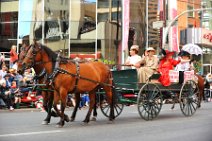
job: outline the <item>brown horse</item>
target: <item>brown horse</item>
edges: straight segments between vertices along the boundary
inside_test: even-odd
[[[199,99],[198,107],[200,108],[201,107],[201,103],[203,99],[204,95],[204,87],[205,89],[204,81],[205,81],[203,77],[201,75],[195,74],[195,75],[198,79],[197,86],[198,84],[199,92],[200,92]]]
[[[55,65],[57,54],[50,49],[45,46],[36,43],[31,46],[22,62],[24,68],[35,67],[35,64],[42,64],[48,74],[51,74],[52,78],[52,84],[54,88],[54,108],[61,99],[61,112],[57,111],[58,115],[62,118],[61,119],[58,124],[59,127],[62,127],[64,124],[64,112],[66,105],[66,99],[68,92],[74,93],[78,98],[80,93],[88,92],[90,100],[90,106],[84,122],[87,123],[89,122],[91,113],[95,103],[95,92],[98,88],[102,87],[105,91],[107,96],[108,103],[110,104],[110,113],[109,120],[114,120],[114,105],[112,89],[112,84],[111,73],[108,67],[104,64],[100,62],[95,62],[79,63],[65,59],[61,60],[57,69],[54,65]],[[55,68],[55,69],[52,74],[52,68]],[[75,114],[73,118],[75,118]]]
[[[52,112],[53,98],[53,91],[51,86],[47,85],[45,86],[40,86],[42,97],[43,95],[43,104],[44,108],[47,113],[47,117],[43,120],[42,124],[46,124],[50,123],[51,117],[51,115],[56,116],[58,115],[53,111]],[[47,75],[44,69],[42,69],[42,64],[35,64],[34,71],[35,69],[36,75],[36,79],[37,79],[39,84],[41,84],[46,83],[46,79]],[[24,42],[22,43],[21,52],[19,54],[19,59],[17,64],[18,66],[18,72],[22,74],[24,72],[20,70],[22,67],[22,62],[25,57],[27,52],[29,48],[29,45]],[[66,121],[68,121],[68,119],[66,116]]]

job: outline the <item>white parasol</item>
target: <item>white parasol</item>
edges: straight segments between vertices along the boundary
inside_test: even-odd
[[[191,54],[194,54],[198,56],[198,55],[202,55],[203,51],[202,50],[199,46],[195,44],[190,43],[185,45],[182,47],[182,50],[186,51]]]

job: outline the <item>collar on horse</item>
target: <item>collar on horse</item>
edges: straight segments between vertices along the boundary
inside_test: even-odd
[[[59,73],[66,74],[68,74],[76,78],[74,89],[72,91],[75,93],[77,90],[78,82],[80,78],[80,69],[79,64],[76,60],[75,62],[76,68],[76,74],[70,73],[67,71],[61,68],[59,68],[59,64],[58,65],[58,67],[55,67],[53,72],[48,78],[50,82],[49,85],[52,85],[54,81],[55,76]],[[58,63],[59,63],[60,62],[55,62]],[[57,66],[56,64],[55,66]]]

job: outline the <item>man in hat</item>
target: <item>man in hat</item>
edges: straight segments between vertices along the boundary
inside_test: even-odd
[[[158,59],[155,55],[155,51],[156,52],[154,48],[152,47],[148,47],[146,50],[146,55],[142,57],[141,61],[138,63],[143,64],[143,66],[139,68],[138,73],[138,78],[140,83],[146,83],[149,77],[157,70],[158,64]]]
[[[130,49],[130,57],[129,55],[126,61],[125,65],[130,66],[131,66],[132,69],[138,69],[140,67],[140,63],[139,63],[141,60],[141,56],[138,55],[139,47],[138,45],[132,45]]]

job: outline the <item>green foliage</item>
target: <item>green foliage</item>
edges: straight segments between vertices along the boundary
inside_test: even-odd
[[[98,59],[99,62],[103,62],[105,64],[110,65],[114,65],[115,63],[115,61],[104,59]]]

